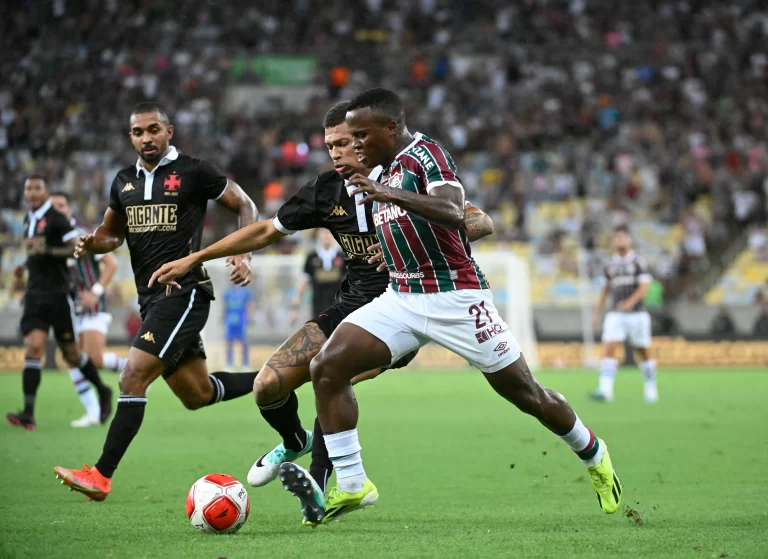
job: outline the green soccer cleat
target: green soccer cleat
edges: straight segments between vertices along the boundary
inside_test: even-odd
[[[297,497],[301,505],[303,517],[303,525],[315,528],[320,524],[325,514],[325,505],[323,492],[317,483],[305,469],[291,462],[285,462],[279,466],[279,478],[285,490]]]
[[[337,519],[346,514],[366,507],[375,505],[379,498],[378,490],[370,480],[365,480],[362,489],[357,492],[353,493],[346,492],[339,489],[338,485],[329,490],[325,500],[325,515],[322,520],[324,524]]]
[[[598,439],[599,444],[603,446],[605,450],[604,454],[600,462],[594,466],[587,467],[592,484],[597,495],[599,505],[605,514],[612,514],[617,511],[621,503],[622,487],[612,465],[607,446],[602,439]]]

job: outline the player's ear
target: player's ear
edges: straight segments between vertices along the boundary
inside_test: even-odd
[[[173,125],[169,125],[168,128],[168,136],[169,140],[172,139],[172,138],[174,134],[174,129]]]
[[[393,136],[397,134],[398,126],[398,124],[394,121],[389,121],[389,122],[386,127],[388,132],[390,136]]]

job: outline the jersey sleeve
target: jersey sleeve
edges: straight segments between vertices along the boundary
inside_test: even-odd
[[[108,207],[114,211],[119,213],[124,214],[124,209],[119,197],[118,176],[116,176],[113,181],[110,190],[110,198]]]
[[[644,258],[638,257],[636,262],[637,266],[637,275],[639,283],[650,283],[653,279],[647,262]]]
[[[463,190],[463,186],[457,174],[456,168],[453,160],[446,150],[436,143],[425,143],[418,146],[428,155],[424,159],[420,159],[423,180],[428,193],[437,186],[448,185],[460,188]]]
[[[203,200],[216,200],[222,196],[226,190],[228,183],[228,178],[213,164],[204,160],[199,160],[197,176],[197,184],[198,193]]]
[[[81,234],[79,230],[73,227],[64,215],[56,212],[53,224],[53,234],[61,239],[61,244],[65,244],[77,237]]]
[[[336,181],[342,181],[336,172],[320,175],[305,185],[287,201],[281,206],[273,220],[275,227],[284,234],[289,235],[297,231],[322,227],[333,209],[334,192],[338,192],[340,184],[334,185],[329,183],[334,180],[333,174],[339,177]]]

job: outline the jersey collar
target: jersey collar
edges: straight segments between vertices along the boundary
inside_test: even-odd
[[[158,164],[155,168],[155,170],[164,165],[166,165],[174,161],[178,158],[179,154],[174,146],[170,146],[167,154]],[[151,173],[146,170],[141,164],[141,160],[142,159],[138,158],[135,166],[136,168],[136,175],[139,179],[143,170],[145,175],[154,174],[155,171]]]
[[[414,147],[416,143],[418,143],[422,138],[422,133],[416,132],[413,137],[413,141],[400,152],[395,157],[395,161],[393,161],[393,165],[397,159],[402,155]]]
[[[614,253],[613,258],[614,262],[621,263],[629,263],[633,261],[635,254],[633,250],[629,250],[624,257],[620,256],[618,253]]]
[[[35,221],[39,221],[51,207],[52,203],[49,198],[45,203],[36,210],[34,212],[30,211],[29,214],[30,219],[34,219]]]

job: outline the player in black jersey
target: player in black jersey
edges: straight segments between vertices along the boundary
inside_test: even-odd
[[[262,249],[297,231],[322,227],[329,230],[347,255],[347,274],[331,306],[308,322],[285,342],[269,359],[257,376],[254,388],[257,403],[264,418],[283,438],[282,443],[256,461],[248,475],[248,482],[255,486],[265,485],[277,477],[280,463],[292,461],[312,450],[313,460],[311,472],[322,490],[333,468],[325,450],[319,423],[315,421],[315,433],[304,430],[299,419],[296,389],[310,380],[309,363],[345,317],[382,294],[389,286],[389,273],[377,269],[380,256],[373,255],[379,246],[369,204],[360,204],[363,196],[351,197],[349,193],[355,188],[346,186],[346,178],[360,171],[378,177],[381,168],[372,170],[363,169],[352,147],[352,138],[345,123],[347,103],[343,101],[331,108],[324,118],[325,139],[335,170],[323,173],[308,183],[283,205],[272,220],[261,221],[232,234],[207,248],[175,262],[170,262],[154,272],[150,284],[156,281],[175,287],[182,287],[187,274],[202,263],[223,256]],[[465,214],[465,224],[470,239],[475,240],[492,233],[490,218],[476,208],[469,207]],[[356,382],[380,373],[377,369],[357,377]],[[392,367],[404,366],[413,358],[413,353]]]
[[[5,415],[11,424],[30,430],[35,430],[34,408],[37,390],[40,384],[42,363],[49,331],[51,327],[64,358],[70,367],[79,369],[85,379],[96,387],[101,411],[101,420],[105,422],[111,413],[111,389],[103,384],[96,367],[86,353],[82,351],[75,336],[75,307],[71,296],[72,278],[67,263],[67,258],[73,255],[77,231],[72,228],[68,219],[53,208],[46,181],[42,175],[32,175],[26,181],[24,187],[24,200],[30,210],[24,221],[27,258],[28,281],[24,298],[24,309],[20,326],[24,337],[25,359],[23,378],[24,407],[22,411]]]
[[[213,287],[204,267],[198,265],[180,281],[180,288],[167,296],[165,286],[148,286],[150,275],[163,262],[189,254],[199,249],[207,203],[214,200],[238,215],[241,228],[257,219],[256,207],[239,186],[206,161],[179,153],[170,143],[174,133],[164,108],[154,102],[137,106],[130,118],[130,138],[139,156],[136,164],[119,171],[111,186],[110,201],[101,226],[92,234],[80,237],[74,256],[84,253],[101,254],[113,251],[126,240],[129,249],[139,297],[142,324],[120,377],[120,394],[116,413],[110,427],[101,457],[93,469],[86,465],[82,470],[54,469],[63,482],[93,500],[104,500],[110,491],[112,475],[142,423],[146,402],[146,390],[161,374],[171,389],[188,409],[196,409],[251,393],[256,372],[236,374],[223,372],[208,374],[200,332],[205,324],[213,295]],[[232,255],[228,262],[234,266],[229,278],[235,283],[245,285],[251,280],[250,255]]]

